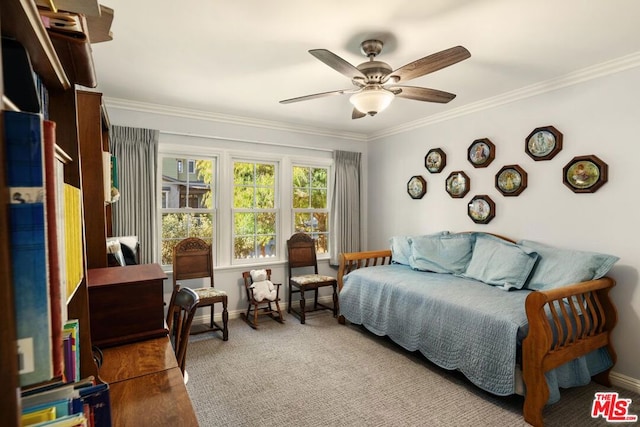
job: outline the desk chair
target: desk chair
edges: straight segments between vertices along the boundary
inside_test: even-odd
[[[322,309],[328,309],[333,311],[333,316],[337,318],[339,305],[337,290],[337,279],[330,276],[318,274],[318,267],[317,263],[315,242],[313,238],[307,234],[301,232],[295,234],[287,241],[288,259],[289,284],[288,293],[288,313],[292,312],[300,318],[301,324],[304,324],[306,319],[306,312],[314,311]],[[333,307],[322,304],[318,302],[318,291],[320,287],[333,286]],[[314,290],[314,305],[313,310],[306,310],[306,303],[304,293],[307,290]],[[300,293],[300,311],[295,310],[292,306],[292,293]],[[305,268],[309,269],[313,268],[313,273],[293,276],[292,271],[295,270]]]
[[[191,289],[186,287],[180,289],[172,300],[168,310],[167,325],[170,332],[170,338],[172,342],[176,356],[177,361],[183,375],[185,384],[188,382],[188,375],[185,369],[187,348],[189,340],[190,329],[199,301],[198,295]]]
[[[180,288],[179,280],[183,280],[199,278],[209,278],[209,286],[192,290],[199,296],[198,308],[206,307],[210,307],[210,322],[208,327],[203,330],[192,331],[191,334],[212,331],[222,331],[224,341],[228,341],[228,309],[227,311],[228,298],[226,292],[218,290],[214,288],[214,278],[212,252],[211,245],[199,238],[191,237],[181,241],[174,247],[173,256],[173,291],[171,299],[172,302]],[[223,322],[222,326],[214,321],[214,305],[221,302],[223,308],[222,317]]]
[[[276,297],[274,301],[263,299],[259,301],[254,297],[254,289],[252,288],[253,280],[251,274],[248,270],[242,273],[245,289],[248,301],[248,307],[246,313],[241,314],[243,319],[254,329],[258,329],[258,315],[268,315],[275,320],[281,323],[284,321],[282,313],[279,304],[280,298],[279,296],[281,283],[274,283],[276,290]],[[267,280],[271,280],[271,269],[266,269],[267,275]],[[272,303],[275,307],[275,310],[272,305]]]

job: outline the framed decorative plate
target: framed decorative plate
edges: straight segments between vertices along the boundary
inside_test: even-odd
[[[495,216],[495,204],[489,196],[485,195],[478,195],[471,200],[468,205],[468,215],[475,223],[482,224],[486,224],[490,222]]]
[[[482,168],[486,167],[494,160],[495,156],[495,146],[489,139],[485,138],[476,140],[469,146],[468,151],[468,159],[471,164],[476,168]]]
[[[537,161],[544,160],[549,160],[562,150],[562,143],[563,137],[562,133],[552,126],[547,126],[534,129],[525,140],[525,150],[532,159]]]
[[[469,192],[470,188],[470,178],[462,171],[453,171],[447,178],[445,182],[445,188],[448,194],[453,198],[462,198]]]
[[[563,169],[563,183],[575,193],[592,193],[596,191],[607,182],[608,176],[608,165],[594,155],[574,157]]]
[[[527,173],[519,165],[510,165],[502,167],[495,177],[495,187],[505,196],[518,196],[527,186]]]
[[[443,170],[446,165],[446,155],[440,148],[436,148],[429,151],[425,157],[425,168],[431,173],[439,173]]]
[[[416,199],[421,199],[425,194],[427,189],[427,185],[426,181],[423,177],[418,175],[419,176],[412,176],[407,184],[407,191],[411,198]]]

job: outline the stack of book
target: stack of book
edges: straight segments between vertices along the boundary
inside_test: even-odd
[[[32,425],[54,427],[73,427],[77,426],[98,427],[111,427],[111,409],[109,393],[109,388],[107,384],[97,384],[90,378],[85,380],[69,384],[57,384],[23,393],[22,402],[22,427]]]

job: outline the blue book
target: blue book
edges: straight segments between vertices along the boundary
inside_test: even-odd
[[[12,281],[17,331],[20,383],[22,387],[48,381],[53,377],[53,370],[51,340],[51,318],[48,279],[47,248],[44,195],[44,174],[42,128],[42,117],[38,114],[22,112],[6,111],[4,115],[5,129],[7,182],[10,193],[9,217]]]
[[[88,406],[90,416],[88,417],[93,420],[93,427],[111,427],[112,423],[111,416],[111,410],[109,389],[109,385],[105,383],[90,387],[87,387],[79,389],[80,398],[81,398],[84,404]]]

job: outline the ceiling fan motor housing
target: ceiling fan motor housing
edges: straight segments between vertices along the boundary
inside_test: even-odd
[[[358,65],[357,68],[359,70],[367,77],[366,83],[381,83],[384,77],[388,75],[392,72],[392,68],[387,64],[385,62],[372,60],[372,61],[365,62]]]

